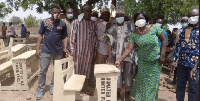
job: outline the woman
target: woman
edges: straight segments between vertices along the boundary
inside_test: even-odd
[[[131,38],[127,49],[125,50],[123,54],[115,63],[116,66],[119,66],[121,61],[132,51],[135,45],[139,46],[138,47],[138,70],[131,94],[132,98],[134,96],[136,101],[154,101],[158,99],[158,95],[159,79],[161,69],[165,59],[165,55],[166,41],[165,36],[162,32],[162,29],[155,24],[156,25],[147,24],[149,21],[149,17],[147,13],[143,11],[140,11],[135,13],[134,18],[135,25],[138,27],[131,36]],[[161,48],[158,41],[158,40],[159,38],[161,41]]]

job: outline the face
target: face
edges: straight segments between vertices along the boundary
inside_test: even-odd
[[[106,11],[102,13],[102,19],[107,22],[109,21],[110,17],[110,13]]]
[[[144,16],[141,14],[137,16],[136,21],[142,19],[146,20]]]
[[[5,23],[2,24],[5,26]]]
[[[84,16],[86,19],[90,19],[91,18],[92,8],[90,7],[85,7],[83,11],[84,15]]]
[[[183,18],[181,21],[181,23],[188,23],[188,19],[187,18]]]
[[[94,17],[98,18],[98,14],[96,13],[92,13],[91,16]]]
[[[116,18],[120,17],[124,17],[125,16],[124,13],[116,13],[116,17],[115,15]]]
[[[51,14],[53,15],[57,14],[55,15],[60,15],[61,10],[59,9],[54,8],[51,10]],[[54,19],[55,19],[55,18],[54,17]]]
[[[66,12],[66,14],[73,14],[73,10],[72,9],[68,9]]]
[[[156,23],[163,24],[163,20],[162,19],[158,19],[156,22]]]

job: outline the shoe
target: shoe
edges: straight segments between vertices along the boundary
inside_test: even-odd
[[[53,95],[53,87],[54,86],[50,87],[50,95]]]
[[[36,100],[40,100],[41,99],[43,95],[43,91],[38,91],[37,95],[36,96]]]

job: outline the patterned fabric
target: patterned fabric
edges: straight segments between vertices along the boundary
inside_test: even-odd
[[[89,79],[90,70],[92,62],[95,49],[97,49],[97,25],[92,21],[87,21],[83,19],[79,22],[77,19],[73,21],[71,33],[70,44],[71,52],[73,52],[74,60],[75,74],[86,75],[86,78]]]
[[[135,100],[138,101],[154,101],[158,99],[158,95],[159,79],[160,73],[162,66],[159,64],[158,59],[160,56],[160,48],[158,40],[158,36],[161,34],[162,30],[161,28],[156,25],[154,25],[152,29],[146,34],[142,35],[132,34],[131,37],[130,42],[135,43],[138,45],[138,71],[135,79],[135,83],[133,86],[132,93],[131,91],[131,96],[135,97]]]
[[[131,34],[134,30],[134,29],[133,25],[129,22],[124,22],[124,25],[122,26],[117,26],[117,23],[113,23],[110,28],[106,30],[106,34],[107,33],[113,36],[114,41],[112,47],[112,55],[114,63],[118,58],[120,58],[123,53],[123,51],[127,48],[130,38]],[[137,48],[132,49],[134,50],[122,61],[126,62],[124,68],[126,68],[131,71],[124,71],[124,77],[128,78],[126,79],[124,79],[126,83],[125,82],[125,86],[126,88],[132,85],[133,77],[136,74],[132,74],[135,72],[129,72],[135,70],[137,63]],[[121,74],[120,72],[118,75],[117,85],[118,83],[117,88],[121,88],[122,86],[122,79]],[[118,68],[120,71],[121,72],[121,66],[118,67]],[[127,89],[125,90],[129,90],[129,91],[131,90]],[[127,62],[127,66],[126,64]]]
[[[44,25],[48,30],[52,31],[53,27],[53,21],[52,23],[51,19],[45,19],[44,21]]]
[[[72,23],[71,23],[65,19],[63,21],[66,23],[68,36],[68,41],[67,46],[70,51],[70,37],[71,31]]]
[[[199,55],[199,26],[196,26],[198,27],[192,29],[190,32],[188,43],[185,39],[186,35],[186,30],[191,27],[183,28],[183,29],[181,33],[180,34],[178,42],[176,44],[175,52],[174,52],[172,61],[177,61],[178,58],[178,64],[181,65],[188,67],[193,68],[195,63],[198,59]]]

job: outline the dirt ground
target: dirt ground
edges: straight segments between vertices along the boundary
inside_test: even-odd
[[[27,91],[0,91],[0,101],[35,101],[37,91],[38,83],[38,78],[36,77],[31,83],[30,89]],[[158,97],[159,97],[158,101],[176,101],[176,97],[175,92],[176,85],[171,85],[167,83],[171,81],[172,81],[173,75],[168,72],[170,71],[164,68],[163,68],[161,73],[160,76],[159,93]],[[49,87],[53,71],[53,67],[52,62],[47,73],[46,82],[46,86],[45,91],[46,91],[43,97],[40,101],[51,101],[53,100],[53,96],[49,94]],[[35,43],[37,35],[35,34],[31,34],[30,38],[28,43]],[[186,91],[185,101],[186,101],[187,97],[187,93]],[[87,99],[84,101],[88,101]],[[119,99],[118,101],[120,101]]]

